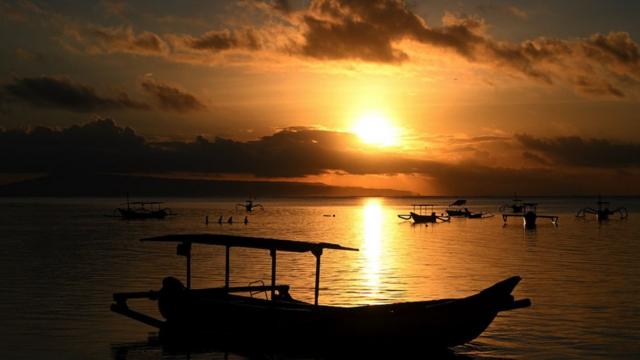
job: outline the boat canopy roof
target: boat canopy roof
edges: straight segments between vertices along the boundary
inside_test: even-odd
[[[450,206],[460,206],[466,204],[467,200],[463,199],[459,199],[450,204]]]
[[[426,207],[430,206],[434,206],[434,204],[422,203],[415,203],[417,204],[412,204],[412,206],[422,206]]]
[[[177,242],[194,244],[217,245],[232,247],[239,247],[272,250],[294,252],[320,252],[324,249],[358,251],[357,248],[344,247],[338,244],[322,242],[319,243],[300,241],[240,236],[216,234],[175,234],[141,239],[141,241],[168,242]]]

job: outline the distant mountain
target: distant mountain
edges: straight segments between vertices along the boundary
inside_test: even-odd
[[[16,182],[0,186],[0,197],[123,197],[127,192],[137,197],[155,196],[176,197],[245,197],[249,196],[270,197],[338,197],[361,196],[409,196],[414,194],[409,192],[390,189],[372,189],[360,187],[346,187],[332,186],[320,183],[252,181],[179,179],[145,176],[137,176],[102,174],[93,175],[60,175],[48,176]]]

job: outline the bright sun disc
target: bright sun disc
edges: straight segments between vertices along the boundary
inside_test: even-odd
[[[397,128],[393,126],[391,122],[381,114],[377,112],[368,112],[361,116],[355,124],[352,130],[364,143],[381,146],[392,146],[398,143],[399,132]]]

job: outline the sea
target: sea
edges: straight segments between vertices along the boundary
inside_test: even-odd
[[[468,344],[451,349],[450,357],[465,359],[640,359],[640,198],[610,198],[610,208],[627,207],[629,218],[598,221],[593,217],[577,218],[575,212],[584,207],[596,207],[597,198],[530,197],[525,200],[538,203],[538,214],[559,215],[558,224],[540,218],[536,229],[526,229],[520,218],[509,218],[505,224],[498,208],[510,198],[469,198],[466,207],[475,212],[487,212],[483,219],[454,218],[449,222],[415,225],[396,216],[409,213],[412,203],[431,203],[440,214],[454,198],[349,198],[255,199],[264,206],[249,214],[235,205],[245,200],[168,198],[140,200],[161,200],[177,215],[161,220],[126,221],[111,216],[123,199],[103,198],[1,198],[0,205],[0,355],[6,359],[243,359],[256,357],[238,352],[213,350],[201,352],[167,350],[158,339],[155,329],[110,311],[113,292],[158,290],[165,275],[185,279],[185,257],[176,256],[176,245],[142,242],[142,238],[167,234],[212,233],[336,243],[360,249],[356,252],[325,250],[322,259],[319,303],[329,305],[350,306],[461,297],[470,295],[515,274],[523,278],[514,292],[516,299],[530,298],[532,307],[501,313],[481,336]],[[277,283],[290,285],[293,298],[314,302],[315,257],[308,253],[278,253]],[[267,250],[231,249],[231,286],[270,283],[271,260]],[[218,287],[224,284],[224,247],[193,245],[193,288]],[[130,306],[158,317],[154,302],[132,299]],[[261,354],[267,359],[288,359],[286,354]]]

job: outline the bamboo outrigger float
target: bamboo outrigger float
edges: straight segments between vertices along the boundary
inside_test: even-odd
[[[529,299],[515,300],[511,293],[520,280],[517,276],[500,282],[474,295],[464,298],[351,307],[343,307],[319,305],[320,259],[324,250],[358,251],[354,249],[335,244],[208,234],[190,235],[172,235],[142,239],[146,242],[177,243],[177,253],[187,258],[186,288],[178,279],[171,277],[164,278],[162,290],[113,294],[115,303],[110,306],[112,311],[159,329],[161,341],[194,343],[227,341],[259,343],[268,346],[336,347],[347,346],[401,346],[414,344],[423,349],[443,349],[471,341],[487,328],[499,312],[531,306]],[[289,293],[289,286],[276,284],[276,255],[278,251],[312,253],[316,259],[314,304],[294,300]],[[267,286],[230,287],[229,282],[230,250],[237,247],[269,250],[272,259],[271,284]],[[193,244],[225,246],[225,282],[223,287],[204,289],[191,289],[191,261]],[[127,301],[133,299],[145,299],[156,300],[164,321],[128,308]],[[270,298],[264,299],[238,295],[239,293],[270,292]]]
[[[521,218],[525,227],[531,229],[536,227],[536,223],[538,218],[550,219],[552,223],[557,226],[559,220],[559,216],[553,215],[541,215],[537,214],[537,203],[522,203],[522,214],[514,213],[506,213],[502,214],[503,222],[506,223],[508,218],[512,217]]]

